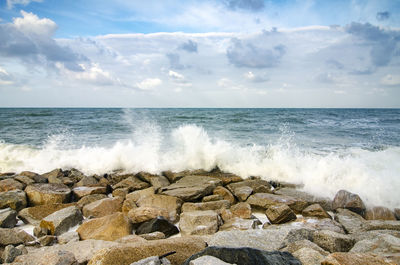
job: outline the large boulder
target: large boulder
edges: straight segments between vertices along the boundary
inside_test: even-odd
[[[307,207],[302,211],[302,215],[308,217],[326,218],[331,218],[329,214],[318,204],[313,204]]]
[[[145,222],[151,220],[160,216],[167,218],[169,218],[169,216],[168,212],[164,209],[160,208],[152,207],[141,206],[141,207],[134,208],[129,211],[127,215],[133,224]]]
[[[18,181],[24,185],[23,189],[24,188],[29,185],[34,184],[35,182],[34,180],[26,176],[25,176],[18,175],[14,177],[14,180]]]
[[[132,226],[128,218],[123,214],[118,212],[113,214],[98,218],[92,219],[88,221],[83,223],[77,230],[81,239],[83,240],[90,239],[96,239],[100,240],[113,241],[117,239],[121,238],[132,233]]]
[[[201,237],[179,237],[177,238],[172,238],[160,240],[154,240],[146,242],[141,242],[108,248],[97,252],[87,265],[107,265],[111,264],[116,265],[121,265],[130,264],[133,262],[152,256],[160,256],[175,251],[175,254],[168,256],[168,258],[172,264],[179,265],[192,255],[204,249],[206,244]]]
[[[368,220],[396,220],[395,214],[389,208],[380,206],[378,207],[376,207],[368,208],[365,213],[365,219]]]
[[[229,190],[222,186],[218,186],[213,190],[213,194],[222,196],[224,200],[228,200],[231,204],[232,205],[234,204],[236,200],[235,198]]]
[[[337,253],[333,253],[326,257],[321,263],[323,265],[395,265],[395,263],[393,263],[387,260],[382,257],[375,255],[371,253],[347,253],[339,252]]]
[[[3,228],[13,228],[17,223],[16,216],[17,218],[17,213],[16,211],[11,209],[12,208],[5,208],[7,209],[0,210],[0,227]]]
[[[55,212],[67,207],[74,206],[74,203],[64,204],[60,203],[57,203],[53,204],[47,204],[30,207],[22,209],[18,214],[18,216],[25,224],[39,225],[41,220],[47,216]]]
[[[13,179],[5,179],[0,181],[0,192],[4,192],[12,190],[17,190],[15,189],[22,190],[24,189],[26,185],[25,185],[20,182]]]
[[[260,264],[271,265],[301,265],[301,262],[294,258],[290,253],[286,252],[272,251],[270,252],[258,249],[244,247],[242,248],[237,248],[221,247],[211,246],[213,247],[208,247],[202,251],[192,256],[183,263],[183,265],[189,265],[191,261],[196,259],[202,256],[212,256],[217,258],[223,261],[231,264],[244,265],[256,265]]]
[[[121,212],[122,210],[122,205],[123,201],[121,198],[117,197],[118,198],[106,198],[99,200],[93,202],[84,206],[82,211],[84,216],[87,217],[101,217],[117,212]]]
[[[42,219],[40,223],[40,228],[48,230],[51,235],[55,235],[57,236],[62,234],[66,232],[71,228],[77,225],[82,221],[83,217],[81,211],[75,206],[72,206],[65,208],[55,212]]]
[[[267,209],[271,206],[276,205],[285,204],[291,208],[295,213],[301,213],[303,209],[307,207],[308,203],[306,201],[292,197],[283,195],[279,195],[267,193],[258,193],[251,195],[247,200],[247,202],[253,207],[265,209]]]
[[[154,194],[150,194],[146,196],[141,196],[136,202],[137,206],[141,207],[143,206],[161,208],[159,209],[164,209],[168,214],[168,215],[164,217],[168,218],[171,222],[174,222],[178,220],[178,217],[181,211],[182,201],[182,200],[176,197],[166,195]],[[131,195],[130,198],[132,197]]]
[[[332,204],[332,208],[335,210],[339,208],[344,208],[354,212],[362,216],[364,216],[366,208],[363,202],[360,197],[356,194],[351,193],[345,190],[341,190],[339,191],[338,191],[333,200]]]
[[[29,204],[32,206],[47,204],[60,203],[66,203],[70,202],[71,194],[71,189],[66,186],[62,184],[55,184],[40,183],[27,186],[25,190],[27,196],[29,200]]]
[[[177,227],[166,219],[166,218],[160,216],[153,219],[143,223],[136,229],[136,234],[140,235],[143,234],[147,234],[155,232],[162,232],[166,237],[170,237],[171,236],[179,233],[179,231]]]
[[[35,240],[35,238],[24,231],[20,229],[16,228],[10,228],[12,229],[6,228],[0,228],[0,247],[2,246],[13,245],[17,245],[22,244]]]
[[[219,212],[223,209],[229,209],[230,205],[229,201],[225,200],[221,200],[219,201],[201,202],[197,203],[187,202],[182,205],[182,212],[197,211],[213,210]]]
[[[219,224],[219,217],[217,213],[213,211],[209,210],[203,211],[194,211],[184,212],[180,215],[180,219],[179,226],[182,235],[203,235],[212,234],[217,232]]]
[[[347,235],[342,234],[327,230],[322,230],[314,232],[313,237],[313,242],[315,243],[325,250],[331,252],[348,252],[353,246],[355,242],[354,239]]]
[[[5,247],[4,251],[1,256],[3,264],[4,263],[9,263],[13,262],[16,257],[23,254],[23,251],[19,248],[16,247],[12,245],[9,245]]]
[[[365,231],[364,224],[365,226],[365,219],[359,215],[347,209],[342,209],[338,208],[335,216],[335,220],[337,221],[343,226],[347,233],[354,234],[361,233],[359,232]]]
[[[177,182],[165,187],[160,188],[161,194],[168,195],[180,198],[184,201],[195,201],[207,195],[211,194],[214,189],[222,184],[222,181],[216,178],[209,177],[205,176],[185,176]]]
[[[265,213],[269,220],[272,224],[279,224],[288,222],[296,219],[296,216],[294,212],[288,206],[284,204],[279,204],[281,205],[272,205],[267,209]]]
[[[27,201],[26,194],[24,191],[20,190],[11,190],[13,191],[1,192],[0,193],[0,209],[6,208],[10,208],[14,210],[18,211],[26,207],[27,205]]]

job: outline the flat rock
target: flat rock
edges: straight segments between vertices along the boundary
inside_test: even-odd
[[[395,216],[397,220],[400,220],[400,208],[395,208],[394,211]]]
[[[364,223],[364,226],[365,230],[369,231],[374,230],[393,230],[400,231],[400,221],[384,220],[369,220]]]
[[[131,234],[132,230],[131,224],[129,220],[126,216],[119,212],[113,214],[98,218],[92,219],[88,221],[83,223],[77,230],[81,239],[83,240],[90,239],[96,239],[100,240],[113,241],[117,239],[121,238],[127,235]]]
[[[244,247],[240,248],[219,247],[214,246],[208,247],[202,251],[192,256],[183,263],[183,265],[189,265],[191,261],[196,259],[202,256],[213,256],[221,260],[230,264],[245,265],[256,265],[261,264],[272,265],[301,265],[301,262],[299,261],[289,253],[287,252],[271,251],[271,252],[258,249]]]
[[[394,212],[389,209],[390,208],[380,206],[378,207],[367,208],[367,209],[365,213],[365,219],[368,220],[396,220],[396,218]]]
[[[117,212],[121,212],[122,210],[122,202],[123,202],[121,198],[117,197],[118,198],[106,198],[99,200],[93,202],[84,206],[82,210],[84,216],[87,217],[102,217]]]
[[[292,223],[295,225],[306,227],[317,230],[328,230],[339,233],[344,234],[345,234],[345,232],[341,224],[329,218],[322,218],[324,219],[316,218],[306,218],[300,219],[300,218],[294,222]]]
[[[23,184],[24,185],[23,189],[24,188],[29,185],[34,184],[35,182],[34,180],[26,176],[19,175],[14,177],[14,180],[16,180]]]
[[[214,195],[209,195],[202,198],[202,202],[218,201],[223,200],[224,200],[224,197],[222,195],[216,194],[212,194]]]
[[[165,218],[161,216],[160,216],[153,219],[143,223],[136,229],[136,234],[140,235],[141,234],[147,234],[155,232],[162,232],[166,237],[170,237],[171,236],[179,233],[179,231],[177,227]]]
[[[223,209],[229,209],[230,205],[229,201],[225,200],[224,200],[219,201],[201,202],[197,203],[187,202],[182,205],[182,212],[197,211],[213,210],[214,211],[219,212]]]
[[[141,199],[142,199],[147,196],[156,194],[155,193],[155,191],[154,187],[150,187],[145,189],[139,190],[138,190],[128,193],[125,198],[126,200],[130,200],[136,203]]]
[[[229,184],[227,187],[232,193],[236,195],[235,192],[236,189],[240,187],[246,186],[251,188],[255,193],[265,193],[272,192],[272,187],[268,181],[260,179],[248,179],[246,180]]]
[[[145,222],[153,219],[159,217],[157,216],[162,216],[166,218],[169,218],[169,214],[166,210],[161,208],[151,207],[142,206],[140,207],[131,209],[128,213],[127,215],[130,220],[133,224]]]
[[[71,207],[64,208],[49,215],[43,219],[42,219],[40,223],[40,227],[48,230],[51,235],[55,235],[57,236],[62,234],[66,232],[71,228],[79,224],[83,219],[81,211],[75,206],[69,206]]]
[[[332,205],[333,210],[335,210],[339,208],[344,208],[354,212],[362,216],[364,216],[366,208],[363,202],[360,197],[356,194],[351,193],[345,190],[341,190],[339,191],[338,191],[333,200]]]
[[[218,195],[222,196],[224,200],[228,200],[231,204],[232,206],[236,201],[236,199],[235,198],[229,190],[222,186],[218,186],[213,190],[213,194],[216,195]]]
[[[35,240],[36,239],[24,231],[20,229],[16,228],[0,228],[0,246],[15,245],[24,244],[31,241]]]
[[[163,187],[170,185],[169,179],[162,175],[155,175],[143,172],[139,172],[139,173],[135,175],[135,176],[144,181],[147,182],[153,187],[157,190]]]
[[[30,205],[34,206],[38,205],[58,203],[66,203],[70,202],[71,190],[66,186],[62,184],[55,184],[40,183],[27,186],[25,190],[27,196],[29,200]]]
[[[348,252],[353,246],[355,242],[350,236],[335,232],[327,230],[322,230],[314,232],[313,237],[313,242],[325,250],[331,252]]]
[[[326,256],[330,253],[324,250],[320,247],[314,243],[309,240],[305,239],[302,240],[300,240],[294,241],[288,244],[287,245],[284,249],[281,249],[281,251],[286,251],[292,253],[292,254],[297,251],[303,248],[312,249],[315,251],[319,252],[322,256]]]
[[[361,233],[359,232],[365,231],[364,224],[365,226],[365,219],[359,215],[347,209],[339,209],[341,208],[337,209],[337,213],[335,215],[335,220],[339,222],[344,228],[347,233],[354,234]]]
[[[278,205],[270,205],[266,211],[266,215],[271,223],[274,224],[279,224],[284,223],[295,220],[297,218],[294,212],[285,204],[282,204]]]
[[[279,248],[280,250],[284,248],[286,248],[292,244],[297,242],[306,240],[309,241],[313,241],[314,239],[314,234],[316,230],[308,228],[292,228],[286,235],[283,239],[281,244]]]
[[[30,207],[22,209],[18,214],[18,216],[25,224],[39,225],[41,220],[47,216],[55,212],[67,207],[73,206],[76,204],[72,203],[66,204],[58,203],[54,203],[56,204],[47,204]]]
[[[371,253],[332,253],[321,262],[322,265],[395,265],[395,263],[393,263],[384,259],[384,258]]]
[[[304,191],[296,189],[297,188],[287,187],[282,187],[274,191],[275,194],[288,196],[301,199],[307,202],[309,205],[314,204],[318,204],[326,211],[332,211],[332,200],[326,197],[323,197],[315,196]]]
[[[239,186],[234,188],[231,188],[231,191],[238,200],[242,202],[247,200],[250,195],[254,192],[252,187],[246,186]]]
[[[147,242],[147,240],[138,235],[135,235],[131,234],[133,235],[128,235],[123,237],[116,240],[115,241],[115,242],[120,243],[126,244],[127,243],[134,243],[143,242]]]
[[[87,186],[87,187],[99,185],[99,181],[93,176],[84,176],[80,181],[75,184],[75,187]]]
[[[168,179],[170,183],[174,183],[185,176],[191,174],[188,174],[188,171],[177,172],[169,171],[163,171],[162,174],[164,176]]]
[[[373,240],[374,239],[378,236],[384,234],[388,234],[398,238],[400,238],[400,231],[392,230],[370,230],[372,231],[367,231],[360,233],[350,235],[355,239],[356,242],[367,239],[369,240]]]
[[[233,216],[246,219],[250,219],[252,216],[252,210],[250,204],[249,204],[245,202],[241,202],[231,206],[230,211],[231,211]]]
[[[160,188],[161,194],[168,195],[180,198],[184,201],[195,201],[207,195],[211,194],[214,189],[222,184],[222,181],[216,178],[209,177],[205,176],[186,176],[174,183],[166,187]]]
[[[132,191],[144,189],[149,187],[150,186],[149,183],[142,181],[136,177],[135,177],[132,176],[127,178],[112,186],[112,188],[113,190],[121,188],[128,188],[130,192]]]
[[[94,194],[92,195],[88,195],[82,198],[77,202],[77,206],[82,209],[82,208],[88,204],[93,203],[91,202],[97,201],[102,199],[107,198],[107,195],[103,194]]]
[[[16,211],[11,209],[12,208],[5,208],[7,209],[0,210],[0,227],[3,228],[13,228],[17,223],[16,216],[17,218],[17,213]]]
[[[180,216],[180,220],[179,227],[182,235],[204,235],[211,234],[215,233],[218,229],[219,223],[219,218],[217,213],[213,211],[209,210],[203,211],[195,211],[183,212]]]
[[[331,218],[331,216],[318,204],[313,204],[307,207],[302,211],[302,215],[306,217],[310,217],[325,218]]]
[[[78,242],[80,238],[79,239],[79,234],[75,231],[72,231],[64,233],[56,238],[59,244],[66,244],[70,242]]]
[[[285,204],[291,208],[295,213],[301,213],[303,209],[307,207],[308,203],[305,201],[293,197],[282,195],[278,195],[267,193],[258,193],[251,195],[247,200],[247,202],[253,207],[261,208],[263,209],[267,209],[271,206],[276,205]]]
[[[219,227],[219,231],[234,230],[246,230],[253,229],[257,228],[257,221],[254,219],[245,219],[237,217],[235,217],[225,221],[223,225]]]
[[[176,197],[166,195],[154,194],[150,194],[146,196],[141,196],[136,202],[136,204],[140,207],[144,206],[151,207],[159,208],[164,210],[167,211],[167,216],[162,215],[167,218],[172,222],[174,222],[178,220],[179,214],[181,211],[182,204],[182,200]]]
[[[294,257],[298,259],[303,265],[320,265],[322,260],[324,260],[325,256],[321,255],[319,252],[311,248],[304,247],[292,253]]]
[[[154,240],[143,243],[143,242],[109,248],[98,251],[88,264],[89,265],[107,265],[111,264],[116,265],[123,265],[138,261],[151,256],[160,256],[173,251],[176,251],[176,253],[167,257],[173,265],[179,265],[192,255],[200,251],[206,247],[206,243],[199,237],[180,237],[176,238],[171,238],[160,240]]]
[[[142,234],[140,235],[139,236],[147,240],[155,240],[164,239],[166,238],[165,234],[159,231],[157,231],[155,232]]]
[[[15,189],[22,190],[24,189],[26,185],[25,185],[20,182],[13,179],[3,179],[5,180],[0,180],[0,192],[4,192],[12,190],[17,190]]]
[[[106,194],[107,189],[105,188],[107,187],[86,187],[82,186],[80,187],[75,187],[72,191],[75,198],[79,200],[80,199],[85,196],[95,194]]]
[[[20,190],[11,190],[13,191],[1,192],[0,193],[0,209],[6,208],[10,208],[14,210],[18,211],[26,207],[27,205],[27,201],[26,194],[24,191]]]
[[[43,265],[78,265],[78,263],[73,253],[68,251],[63,251],[59,250],[59,251],[46,252],[41,256],[39,256],[34,260],[27,258],[27,255],[23,255],[18,257],[17,258],[13,264],[20,265],[28,265],[32,264]]]

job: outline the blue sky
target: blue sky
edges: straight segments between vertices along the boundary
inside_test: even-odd
[[[0,0],[0,107],[14,106],[161,107],[400,107],[400,0],[365,1],[270,1],[254,0],[152,1],[107,1],[97,0],[75,1],[49,0]]]

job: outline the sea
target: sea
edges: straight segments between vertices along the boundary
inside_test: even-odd
[[[236,174],[242,177],[257,176],[267,180],[283,181],[302,185],[302,190],[320,196],[333,198],[338,190],[345,189],[359,195],[368,206],[400,207],[400,109],[210,109],[171,108],[161,109],[86,108],[0,108],[0,172],[18,172],[26,170],[42,173],[58,168],[75,168],[87,174],[102,174],[118,170],[133,173],[143,171],[159,173],[165,170],[177,171],[200,169],[210,170],[218,166],[221,170]]]

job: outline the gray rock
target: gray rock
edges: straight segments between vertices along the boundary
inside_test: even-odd
[[[24,184],[26,188],[27,185],[30,185],[36,182],[32,179],[26,176],[25,176],[17,175],[19,176],[15,176],[14,179]]]
[[[189,265],[191,261],[196,259],[202,256],[213,256],[223,261],[231,264],[244,265],[257,265],[261,264],[270,265],[301,265],[301,262],[299,261],[289,253],[287,252],[272,251],[270,252],[252,248],[245,248],[247,247],[239,248],[217,247],[208,247],[200,252],[192,256],[183,263],[183,265]]]
[[[60,235],[66,232],[71,228],[81,223],[83,217],[81,211],[75,206],[71,206],[66,208],[62,209],[51,214],[44,218],[40,223],[40,227],[48,230],[51,235]]]
[[[152,256],[138,261],[136,262],[131,263],[130,265],[169,265],[171,264],[169,260],[166,258],[161,258],[158,256]]]
[[[4,192],[12,190],[22,190],[24,189],[26,185],[22,184],[22,183],[11,178],[8,179],[0,180],[0,192]]]
[[[378,236],[384,234],[388,234],[398,238],[400,238],[400,231],[390,230],[370,230],[372,231],[367,231],[360,233],[353,234],[351,235],[355,240],[357,242],[363,240],[372,240],[376,238]]]
[[[107,195],[103,194],[91,194],[93,195],[88,195],[82,198],[77,202],[77,206],[82,209],[85,206],[95,201],[107,198]]]
[[[40,225],[41,220],[47,216],[51,214],[64,208],[69,207],[74,205],[73,203],[65,204],[56,203],[54,204],[48,204],[40,205],[32,207],[25,208],[20,211],[19,210],[18,216],[24,223],[28,224],[28,223],[33,225],[36,226]]]
[[[311,248],[304,247],[292,253],[294,257],[295,257],[304,265],[320,265],[322,260],[326,257],[317,251]]]
[[[219,227],[219,231],[234,230],[246,230],[253,229],[257,228],[257,221],[254,219],[246,219],[235,217],[225,221],[223,225]]]
[[[331,253],[336,252],[348,252],[353,246],[355,242],[354,239],[347,235],[342,234],[327,230],[320,230],[322,231],[318,231],[314,232],[313,237],[313,242],[315,243],[325,250],[331,252]]]
[[[324,250],[320,247],[314,243],[306,239],[302,239],[304,240],[298,240],[288,244],[286,248],[280,250],[282,251],[286,251],[292,253],[292,254],[297,251],[303,248],[312,249],[318,252],[323,256],[327,256],[330,253]]]
[[[280,204],[280,205],[270,205],[266,211],[266,215],[271,223],[274,224],[279,224],[289,222],[296,219],[296,216],[294,212],[288,206],[284,204]]]
[[[400,221],[384,220],[369,220],[364,223],[365,230],[369,231],[374,230],[393,230],[400,231]]]
[[[248,179],[246,180],[229,184],[227,187],[236,197],[237,195],[238,190],[239,191],[241,187],[250,187],[253,193],[271,193],[272,191],[272,187],[268,181],[260,179]]]
[[[62,234],[57,237],[57,240],[59,244],[66,244],[70,242],[78,242],[80,238],[79,239],[79,234],[75,231],[71,231]]]
[[[112,188],[113,190],[121,188],[128,188],[130,192],[131,191],[139,190],[147,188],[150,186],[147,182],[142,181],[136,177],[132,176],[129,177],[123,180],[112,186]]]
[[[303,209],[307,207],[308,203],[307,202],[300,199],[284,195],[279,195],[267,193],[258,193],[251,195],[247,200],[247,202],[253,207],[261,208],[263,209],[267,209],[271,206],[276,205],[286,204],[288,206],[296,213],[301,213]]]
[[[57,240],[58,239],[54,236],[50,235],[46,235],[41,237],[37,240],[40,245],[40,246],[44,247],[42,246],[49,246],[54,244]]]
[[[34,258],[36,259],[34,259],[29,255],[25,255],[19,256],[15,259],[14,264],[21,265],[29,265],[33,264],[42,265],[77,265],[79,264],[74,255],[74,254],[69,251],[61,250],[57,250],[59,251],[48,251],[44,252],[39,257],[39,255]]]
[[[400,238],[398,238],[388,234],[382,234],[377,236],[373,239],[368,239],[357,242],[350,251],[356,253],[362,252],[360,253],[369,252],[374,253],[382,256],[390,258],[394,258],[398,262],[400,262]]]
[[[320,204],[322,208],[326,211],[331,211],[332,209],[332,200],[326,197],[323,197],[315,196],[304,191],[299,190],[294,187],[282,187],[274,191],[275,194],[284,195],[301,199],[305,201],[309,204]]]
[[[202,256],[190,261],[189,264],[190,265],[228,265],[233,263],[228,263],[221,260],[213,256],[203,255],[205,256]]]
[[[0,209],[6,208],[10,208],[14,210],[19,211],[27,206],[27,201],[26,194],[24,191],[20,190],[11,190],[13,191],[0,192]]]
[[[235,198],[229,190],[222,186],[218,186],[213,190],[213,194],[222,196],[224,200],[228,200],[231,204],[232,206],[236,201],[236,199]],[[248,195],[246,198],[247,199]]]
[[[312,242],[314,239],[314,234],[315,230],[314,229],[304,228],[297,228],[289,231],[282,241],[281,245],[280,245],[279,249],[282,249],[287,247],[291,244],[298,241],[307,240]]]
[[[222,210],[223,209],[229,209],[230,205],[229,201],[225,200],[221,200],[219,201],[201,202],[197,203],[187,202],[182,205],[182,209],[181,210],[182,212],[197,211],[212,210],[217,211],[217,212]]]
[[[25,190],[27,196],[29,200],[30,205],[33,206],[45,204],[60,203],[69,203],[71,195],[71,191],[66,185],[60,184],[55,184],[39,183],[27,186]]]
[[[13,228],[17,223],[16,216],[17,218],[17,213],[16,211],[11,209],[12,208],[7,208],[3,210],[0,210],[0,227],[3,228]]]
[[[24,231],[20,229],[16,228],[0,228],[0,246],[15,245],[23,244],[32,241],[36,239]]]
[[[224,197],[222,195],[218,194],[212,194],[214,195],[210,195],[203,197],[202,202],[206,202],[217,201],[224,200]]]
[[[253,189],[251,187],[247,186],[240,186],[233,189],[232,188],[232,192],[236,197],[239,201],[243,202],[247,200],[249,196],[253,193]]]
[[[349,210],[345,209],[337,209],[337,212],[335,216],[335,220],[337,221],[343,226],[347,233],[354,234],[361,233],[359,232],[365,231],[365,230],[364,226],[365,222],[364,218],[357,214]]]
[[[2,255],[3,256],[1,256],[4,263],[9,263],[13,262],[16,257],[23,254],[22,250],[17,248],[12,245],[7,245],[9,246],[6,246]]]
[[[333,200],[332,205],[333,210],[335,210],[339,208],[344,208],[354,212],[362,216],[364,216],[366,208],[363,202],[360,197],[356,194],[351,193],[345,190],[341,190],[339,191],[338,191]]]
[[[139,235],[141,237],[145,239],[146,240],[153,240],[164,239],[166,238],[165,234],[159,231],[155,231],[157,232],[148,233]]]
[[[197,211],[183,212],[180,216],[180,220],[179,227],[182,235],[203,235],[212,234],[217,232],[219,224],[219,217],[216,212],[209,210],[204,211]]]
[[[400,220],[400,208],[395,208],[394,211],[395,216],[397,220]]]
[[[171,236],[179,233],[179,231],[177,227],[173,224],[168,221],[168,220],[161,216],[158,217],[152,220],[140,224],[136,231],[136,234],[140,235],[141,234],[147,234],[158,231],[163,233],[166,237],[170,237]]]

